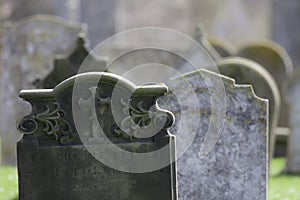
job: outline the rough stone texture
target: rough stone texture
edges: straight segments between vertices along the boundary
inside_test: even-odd
[[[291,173],[300,173],[300,148],[299,144],[300,140],[300,106],[299,102],[300,94],[300,70],[297,70],[297,71],[292,78],[292,80],[289,87],[290,87],[288,95],[288,100],[291,110],[289,119],[290,119],[291,134],[290,135],[288,139],[287,157],[286,168],[285,167],[286,172]]]
[[[254,91],[259,97],[268,99],[269,101],[269,153],[270,157],[269,162],[272,159],[274,152],[276,138],[275,131],[277,126],[280,109],[281,104],[280,93],[275,81],[271,75],[268,71],[258,64],[252,61],[242,58],[229,58],[221,61],[217,64],[220,73],[227,76],[235,79],[238,84],[249,84],[253,86]]]
[[[282,47],[275,43],[270,41],[261,41],[263,42],[252,43],[244,47],[239,51],[238,56],[239,56],[251,59],[259,64],[265,68],[273,77],[276,82],[277,86],[279,87],[281,100],[281,108],[279,117],[278,126],[289,128],[289,109],[288,105],[286,101],[287,89],[287,84],[293,73],[294,69],[290,56],[287,53]]]
[[[268,104],[267,100],[260,99],[254,93],[251,86],[247,85],[235,85],[233,80],[217,74],[203,70],[199,70],[173,79],[165,83],[171,89],[169,94],[159,101],[160,106],[169,110],[175,115],[175,124],[169,131],[176,135],[176,142],[184,142],[184,138],[188,137],[193,131],[197,131],[194,141],[185,153],[177,160],[178,180],[178,189],[179,199],[186,200],[212,199],[217,200],[221,199],[226,200],[238,199],[249,200],[267,200],[267,154]],[[226,94],[226,115],[221,135],[213,149],[204,157],[199,156],[200,148],[204,146],[203,141],[206,135],[211,120],[215,119],[217,116],[211,114],[211,109],[212,97],[209,91],[209,87],[215,87],[214,83],[218,77],[224,82]],[[186,120],[181,117],[191,105],[190,99],[193,94],[187,90],[186,83],[190,84],[196,94],[199,106],[199,110],[194,110]],[[200,114],[201,117],[199,123],[195,126],[194,117]],[[218,109],[223,101],[218,97],[216,101]],[[184,103],[179,105],[175,98],[183,99]],[[220,130],[215,130],[214,135],[215,133]]]
[[[18,93],[22,89],[36,88],[36,80],[40,80],[46,77],[50,73],[53,68],[53,56],[58,54],[63,55],[69,55],[76,46],[78,34],[83,32],[82,28],[78,25],[71,24],[59,18],[46,16],[35,16],[16,22],[7,23],[1,27],[1,73],[1,95],[0,112],[1,110],[0,121],[1,133],[3,141],[2,151],[3,155],[3,164],[16,164],[16,142],[20,137],[15,128],[15,122],[20,116],[29,111],[23,108],[28,108],[28,104],[24,105],[18,97]]]
[[[159,109],[156,105],[156,99],[167,92],[167,87],[162,85],[152,85],[138,87],[117,75],[106,73],[93,72],[81,74],[68,79],[53,89],[29,90],[21,91],[20,96],[32,104],[32,112],[21,120],[18,125],[19,130],[24,134],[18,145],[19,200],[26,200],[81,199],[104,199],[117,200],[121,199],[140,200],[151,200],[156,199],[177,200],[175,162],[171,162],[175,155],[174,136],[170,135],[167,130],[173,123],[173,115],[168,111]],[[131,159],[136,154],[146,154],[160,149],[169,144],[167,150],[150,159]],[[118,162],[117,170],[101,160],[104,153],[109,160]],[[144,172],[142,169],[162,162],[166,163],[163,167]],[[140,139],[139,135],[148,131],[151,135]],[[121,154],[120,148],[135,154]],[[136,166],[142,167],[140,172],[131,169]],[[113,109],[118,110],[118,117],[113,116]],[[80,110],[79,116],[75,117],[76,110]],[[96,127],[95,123],[101,125],[102,129]],[[80,94],[71,92],[78,89]],[[109,151],[117,147],[118,151]],[[119,94],[113,98],[114,93]],[[165,121],[161,116],[166,116]],[[126,95],[132,92],[132,96]],[[78,85],[74,86],[76,80]],[[129,113],[125,112],[127,107]],[[90,154],[92,148],[94,153]]]

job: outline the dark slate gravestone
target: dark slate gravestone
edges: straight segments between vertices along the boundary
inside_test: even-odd
[[[165,129],[173,124],[173,115],[168,111],[159,109],[156,105],[157,98],[167,93],[167,86],[157,85],[138,87],[119,76],[103,72],[94,73],[84,73],[68,79],[52,89],[28,90],[21,91],[20,96],[32,104],[32,112],[21,120],[18,125],[19,130],[24,134],[18,146],[19,200],[26,200],[68,200],[92,200],[96,199],[119,200],[151,200],[156,199],[177,200],[176,187],[175,163],[173,161],[175,154],[174,137]],[[147,155],[159,150],[165,145],[169,147],[165,153],[149,159],[132,159],[136,155]],[[153,171],[149,170],[151,166],[158,163],[167,163],[163,166]],[[121,154],[111,152],[114,148],[127,153]],[[113,117],[114,109],[121,113],[118,117]],[[80,112],[78,116],[74,114],[75,110]],[[109,165],[117,161],[117,166]],[[71,92],[78,89],[81,93]],[[75,88],[75,81],[79,82]],[[117,92],[118,96],[112,96]]]
[[[86,71],[97,71],[101,72],[105,70],[107,63],[107,58],[93,57],[85,45],[85,41],[86,39],[84,34],[80,34],[78,39],[76,48],[69,56],[65,57],[57,57],[54,62],[54,68],[50,74],[48,74],[44,80],[37,80],[37,88],[53,88],[61,82],[66,79],[77,74],[80,67],[82,63],[83,63],[87,56],[89,56],[89,63],[85,63]]]

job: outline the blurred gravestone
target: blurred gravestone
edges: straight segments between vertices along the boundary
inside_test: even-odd
[[[46,0],[42,1],[36,0],[4,0],[4,5],[6,6],[6,10],[5,19],[8,20],[17,21],[23,19],[23,18],[41,14],[46,15],[51,15],[60,17],[72,22],[78,23],[80,19],[80,0]]]
[[[220,56],[224,58],[225,57],[235,56],[236,55],[236,51],[232,45],[225,41],[212,37],[211,37],[209,38],[208,39],[209,43],[211,44],[213,48],[217,51]]]
[[[89,37],[91,44],[92,49],[99,44],[104,40],[115,34],[116,22],[117,24],[116,18],[118,14],[117,11],[117,7],[120,1],[118,0],[81,0],[81,22],[86,23],[88,27],[88,31]]]
[[[288,127],[288,105],[286,105],[286,93],[288,81],[293,73],[293,67],[292,62],[289,56],[285,50],[277,44],[270,41],[266,41],[259,43],[253,43],[240,49],[238,55],[242,57],[249,58],[263,66],[273,77],[279,87],[282,101],[281,112],[279,120],[278,125],[284,127]]]
[[[17,22],[12,22],[4,24],[1,29],[2,33],[1,61],[2,65],[1,82],[1,91],[5,91],[5,93],[1,92],[0,98],[1,98],[0,108],[1,112],[0,121],[1,133],[3,142],[2,153],[3,164],[16,164],[16,156],[15,145],[20,137],[15,130],[15,121],[21,115],[25,113],[24,106],[29,106],[21,102],[18,98],[18,92],[24,88],[36,88],[36,80],[42,80],[50,73],[53,68],[53,61],[54,55],[69,55],[75,48],[78,35],[83,32],[81,26],[68,23],[60,18],[47,16],[33,16]]]
[[[19,124],[19,130],[24,134],[22,140],[18,142],[19,200],[84,199],[110,199],[151,200],[156,199],[177,200],[176,187],[176,172],[174,159],[175,153],[174,136],[170,135],[166,129],[173,124],[173,115],[168,111],[159,109],[156,104],[157,98],[165,94],[168,90],[166,86],[158,85],[138,87],[119,76],[107,73],[84,73],[71,78],[61,83],[52,90],[29,90],[21,91],[20,96],[32,104],[32,112],[21,120]],[[135,155],[140,154],[147,155],[160,149],[168,144],[167,150],[158,156],[153,156],[149,159],[133,159]],[[105,153],[110,162],[118,162],[117,168],[113,168],[102,160]],[[142,171],[149,166],[154,166],[158,163],[165,163],[164,168]],[[73,117],[74,112],[80,110],[79,118]],[[80,94],[74,94],[72,90],[80,90]],[[132,169],[139,166],[139,172]],[[120,115],[114,116],[115,111]],[[94,124],[101,125],[97,128]],[[78,81],[76,87],[74,81]],[[129,114],[125,111],[127,107]],[[78,128],[78,124],[83,125]],[[140,135],[146,133],[150,135]]]
[[[167,95],[158,100],[159,106],[172,112],[175,117],[175,125],[171,127],[170,132],[176,135],[176,141],[185,143],[192,133],[196,133],[192,143],[184,154],[177,160],[178,180],[178,191],[179,199],[236,199],[251,200],[256,199],[263,200],[267,199],[267,143],[268,105],[267,100],[260,99],[254,93],[251,86],[247,85],[235,85],[233,80],[217,74],[203,70],[199,70],[169,80],[166,84],[170,90]],[[225,106],[224,126],[217,130],[213,129],[212,135],[206,135],[217,117],[219,110],[223,110],[222,106]],[[216,85],[216,79],[221,79],[224,84],[226,94],[225,99],[226,105],[223,105],[222,95],[211,93],[210,88],[221,87]],[[207,140],[209,144],[214,138],[218,140],[211,150],[206,155],[201,154],[207,137],[212,139]],[[192,95],[196,95],[196,101],[191,99]],[[193,90],[189,91],[186,86],[189,85]],[[221,130],[221,134],[219,137],[215,134]],[[213,111],[213,102],[217,111]],[[200,115],[200,121],[194,120]],[[199,104],[198,109],[192,106]],[[177,151],[181,146],[177,144]]]
[[[274,154],[275,142],[276,138],[275,131],[278,121],[279,114],[280,110],[280,93],[275,81],[268,71],[258,64],[252,61],[242,58],[228,58],[223,60],[218,63],[218,68],[221,74],[235,79],[238,84],[249,84],[253,86],[254,93],[259,97],[268,99],[269,101],[269,136],[269,160],[270,162]]]
[[[283,1],[279,0],[273,0],[272,3],[273,14],[272,21],[272,39],[284,47],[290,55],[295,66],[298,67],[300,63],[300,57],[299,59],[300,49],[300,36],[299,38],[300,32],[299,22],[300,14],[299,10],[300,8],[300,1],[296,0]]]
[[[293,65],[291,59],[287,53],[282,47],[275,43],[270,41],[265,41],[263,42],[250,44],[244,47],[239,51],[238,55],[244,57],[251,59],[263,66],[273,77],[277,84],[279,88],[281,100],[281,107],[278,124],[275,133],[277,136],[277,142],[275,154],[279,155],[284,156],[286,151],[287,136],[290,134],[289,123],[289,106],[286,99],[287,95],[287,85],[289,80],[293,73]]]
[[[49,74],[47,75],[45,79],[40,81],[40,87],[37,87],[44,89],[49,88],[53,88],[61,82],[66,79],[72,76],[77,74],[80,67],[87,57],[89,58],[88,61],[90,63],[85,63],[85,71],[97,71],[102,72],[106,70],[107,60],[109,59],[105,58],[104,58],[89,56],[90,54],[89,50],[85,46],[85,40],[84,35],[83,35],[78,38],[77,45],[76,49],[67,57],[63,56],[64,57],[56,58],[54,61],[54,67],[53,71]],[[84,72],[81,69],[81,73]],[[37,82],[39,82],[38,79]]]
[[[289,116],[290,121],[291,133],[288,139],[287,158],[286,166],[285,171],[289,173],[300,173],[300,148],[299,144],[300,140],[300,106],[299,101],[300,95],[300,70],[298,69],[293,76],[290,82],[288,96],[288,101],[291,109],[290,110],[290,118]]]

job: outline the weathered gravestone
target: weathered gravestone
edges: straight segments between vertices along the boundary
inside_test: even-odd
[[[281,99],[281,107],[278,124],[276,131],[278,135],[285,135],[285,136],[289,134],[289,108],[288,104],[286,100],[287,92],[287,84],[293,73],[293,65],[291,59],[286,51],[282,47],[275,43],[271,41],[264,41],[262,42],[252,43],[244,47],[239,51],[238,55],[242,57],[249,58],[263,66],[273,77],[279,87]]]
[[[196,133],[192,143],[185,153],[177,160],[178,190],[179,199],[186,200],[213,199],[223,199],[230,200],[234,199],[253,200],[267,200],[267,168],[268,114],[268,104],[267,100],[258,98],[254,93],[251,85],[235,85],[234,80],[218,74],[204,70],[198,70],[169,80],[166,84],[170,90],[165,96],[160,98],[158,102],[161,107],[171,111],[175,117],[175,125],[171,127],[170,133],[176,134],[176,143],[185,143],[192,133]],[[213,124],[210,122],[215,120],[220,113],[211,111],[213,102],[216,110],[222,110],[224,99],[225,101],[224,126],[219,129],[213,129],[210,136],[206,135]],[[215,83],[219,79],[223,80],[226,96],[222,99],[222,95],[211,93],[210,90],[217,87]],[[201,153],[207,137],[211,138],[206,141],[212,144],[212,140],[218,139],[211,151],[206,154]],[[192,95],[196,95],[196,102],[199,106],[198,108],[190,106],[195,104],[191,99]],[[186,90],[188,84],[193,90]],[[200,121],[194,120],[200,115]],[[180,145],[177,145],[176,151],[178,152]],[[218,136],[217,132],[221,130],[221,134]]]
[[[75,50],[71,54],[67,56],[57,56],[54,61],[54,69],[42,80],[37,80],[35,81],[38,88],[44,89],[48,89],[53,88],[61,82],[72,76],[76,75],[77,73],[81,73],[85,72],[94,71],[105,72],[108,58],[104,57],[95,57],[94,55],[90,54],[90,50],[85,47],[86,41],[85,35],[81,34],[77,41],[77,46]],[[79,72],[80,67],[87,57],[89,58],[84,65],[85,69]]]
[[[167,86],[159,85],[137,87],[130,82],[114,74],[97,72],[95,73],[84,73],[68,79],[52,89],[30,90],[21,91],[20,96],[32,104],[32,112],[21,120],[19,124],[19,130],[24,134],[22,140],[18,142],[19,200],[60,199],[79,199],[102,199],[117,200],[121,199],[142,200],[165,199],[176,200],[176,180],[174,136],[170,135],[166,129],[173,124],[173,115],[168,111],[159,109],[156,105],[157,98],[167,93]],[[162,153],[158,153],[151,156],[151,152],[157,152],[167,144],[168,148]],[[145,154],[148,159],[135,159],[135,155]],[[158,163],[164,163],[164,167],[153,170]],[[114,112],[118,112],[118,117],[114,116]],[[75,112],[80,112],[76,117]],[[73,92],[78,89],[79,93]]]
[[[1,61],[2,65],[1,74],[1,91],[6,91],[1,93],[0,109],[1,113],[0,118],[0,130],[3,142],[2,151],[3,164],[16,164],[16,157],[15,144],[21,138],[15,128],[15,120],[25,113],[24,105],[18,97],[18,93],[21,89],[28,88],[36,88],[35,82],[44,78],[50,73],[53,67],[53,55],[68,55],[73,51],[76,46],[76,42],[79,33],[84,32],[81,26],[68,23],[60,18],[47,16],[34,16],[17,22],[9,22],[4,24],[1,28],[2,32],[1,37]]]
[[[236,51],[234,47],[232,47],[232,45],[227,42],[223,40],[212,37],[209,37],[208,40],[209,42],[212,46],[218,53],[218,54],[224,58],[224,57],[228,57],[236,55]]]
[[[262,65],[274,78],[278,86],[280,91],[281,101],[281,107],[278,125],[275,130],[276,137],[276,141],[275,156],[285,156],[287,148],[287,138],[290,133],[289,115],[290,110],[286,99],[287,95],[287,85],[289,80],[292,75],[293,71],[293,65],[291,59],[286,51],[282,47],[275,43],[271,41],[262,41],[264,42],[252,43],[244,47],[240,50],[239,55],[253,60]]]
[[[300,70],[298,69],[295,73],[293,77],[292,77],[289,85],[288,100],[291,110],[289,120],[290,118],[290,121],[291,133],[288,139],[287,158],[287,160],[285,170],[288,173],[300,173],[300,148],[299,144],[300,140],[300,122],[300,108],[299,104],[300,86]]]
[[[280,97],[279,90],[274,79],[263,67],[256,63],[252,61],[242,58],[228,58],[221,61],[217,64],[220,73],[224,75],[235,79],[238,84],[249,84],[253,86],[254,91],[259,97],[269,99],[269,162],[272,159],[274,151],[275,139],[276,141],[275,129],[277,125],[279,115],[280,107]]]

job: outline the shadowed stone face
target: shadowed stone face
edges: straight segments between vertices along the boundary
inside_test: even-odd
[[[81,74],[68,79],[52,89],[28,90],[21,91],[20,96],[32,104],[32,112],[19,122],[18,128],[24,135],[18,145],[19,200],[60,199],[109,199],[114,200],[125,199],[138,200],[142,199],[149,200],[158,199],[177,200],[176,184],[175,155],[174,136],[170,135],[167,130],[173,123],[173,115],[168,111],[159,109],[156,105],[157,98],[165,94],[168,89],[163,85],[151,85],[138,87],[117,75],[106,73],[95,72]],[[167,145],[167,150],[155,156],[148,155],[163,148]],[[142,154],[149,159],[137,159]],[[156,164],[164,163],[161,167],[155,168]],[[75,87],[75,81],[79,82]],[[150,166],[151,170],[145,170]],[[78,89],[79,93],[74,92]]]
[[[299,149],[300,135],[300,106],[299,102],[300,94],[300,70],[298,70],[294,75],[291,80],[289,88],[288,99],[289,104],[291,109],[289,121],[291,128],[291,133],[288,139],[287,157],[286,168],[285,167],[286,172],[291,173],[300,173],[300,147]]]

